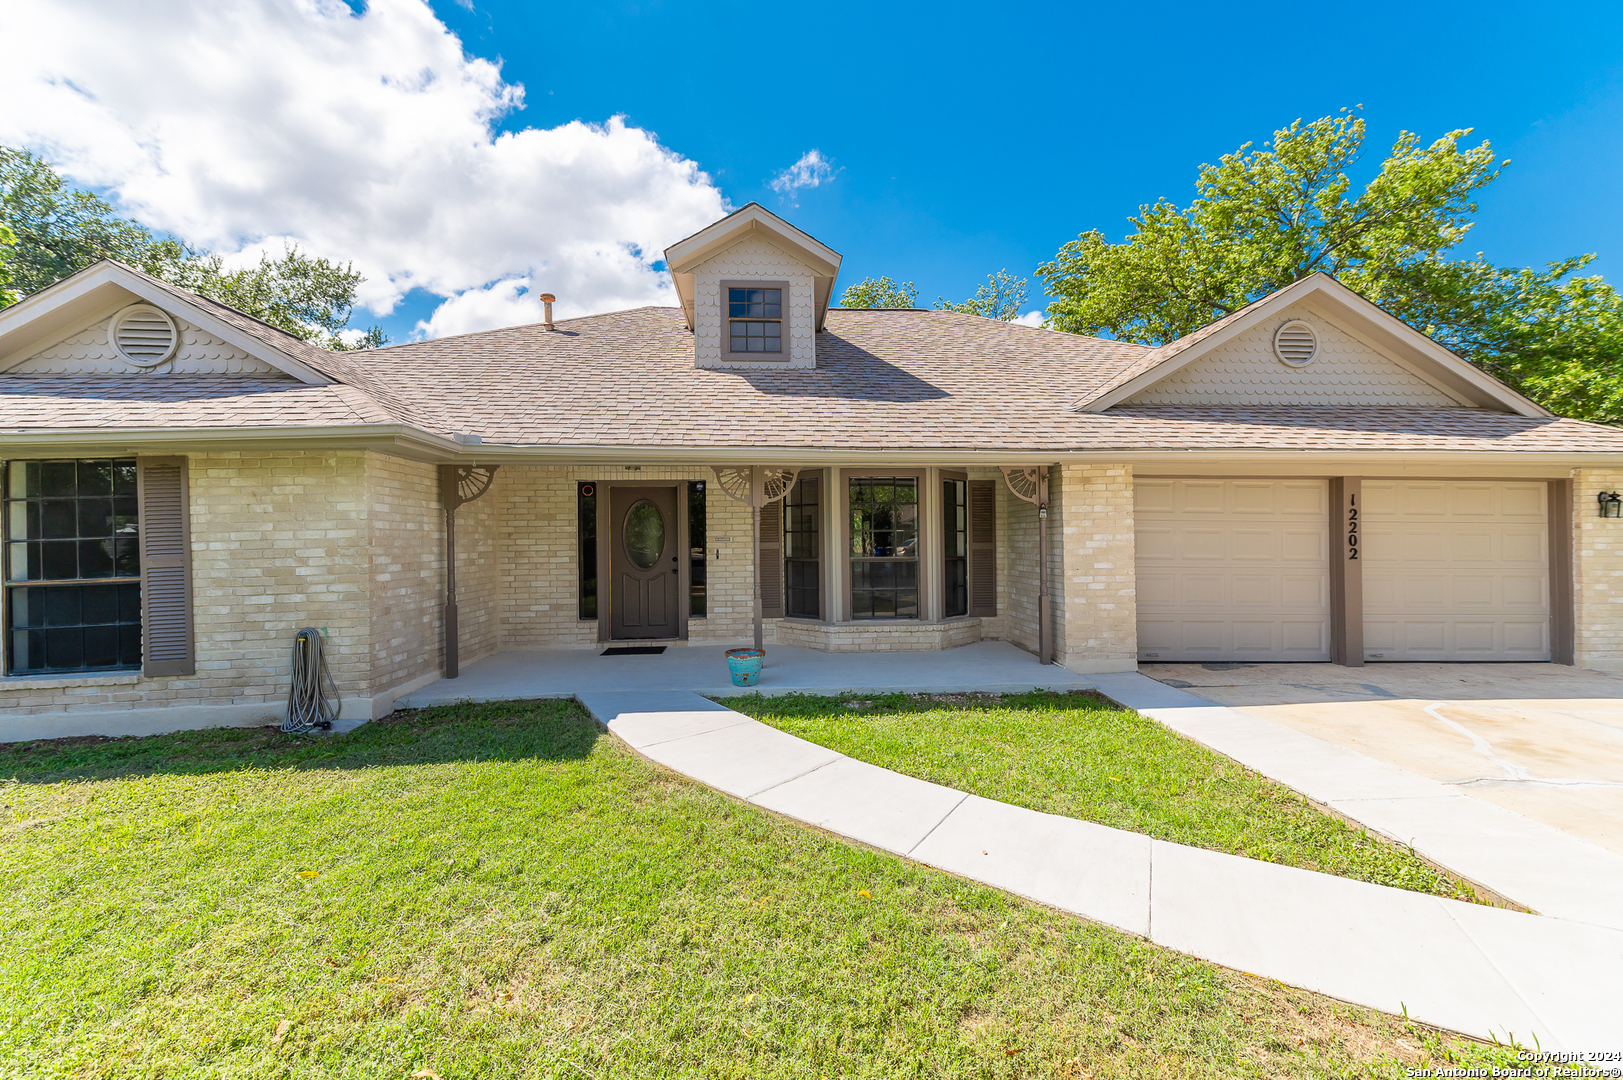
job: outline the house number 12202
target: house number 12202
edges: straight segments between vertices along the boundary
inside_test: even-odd
[[[1358,518],[1359,512],[1356,504],[1357,494],[1349,494],[1348,498],[1347,521],[1347,557],[1349,561],[1359,560],[1359,525]]]

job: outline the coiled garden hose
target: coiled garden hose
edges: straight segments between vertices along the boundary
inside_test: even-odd
[[[284,733],[301,734],[316,728],[329,731],[341,713],[341,703],[336,686],[324,658],[322,632],[316,628],[306,627],[297,631],[292,648],[291,661],[291,682],[286,717],[280,729]]]

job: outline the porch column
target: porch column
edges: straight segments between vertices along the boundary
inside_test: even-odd
[[[445,679],[459,678],[459,645],[456,582],[455,518],[457,507],[478,499],[489,490],[496,467],[463,466],[442,463],[439,467],[440,493],[444,516],[446,563],[446,584],[445,601],[442,612],[444,662],[442,671]]]
[[[1060,466],[1057,491],[1051,501],[1050,516],[1060,534],[1056,557],[1060,569],[1054,587],[1056,661],[1079,674],[1137,670],[1136,553],[1133,469],[1125,465]]]

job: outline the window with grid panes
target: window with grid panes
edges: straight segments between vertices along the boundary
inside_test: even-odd
[[[820,503],[820,482],[818,477],[801,477],[784,499],[784,545],[786,614],[791,617],[820,618],[820,534],[819,525]]]
[[[949,617],[968,615],[968,581],[967,484],[964,480],[946,479],[943,483],[943,520],[944,616]]]
[[[6,617],[6,670],[8,675],[131,669],[141,666],[141,612],[139,534],[135,461],[131,458],[69,461],[13,461],[6,464],[4,502]]]
[[[734,353],[782,353],[782,288],[729,288],[729,350]]]
[[[851,598],[852,619],[918,618],[918,479],[911,477],[854,477],[849,479]]]

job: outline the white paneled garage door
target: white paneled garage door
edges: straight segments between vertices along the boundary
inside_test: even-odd
[[[1330,646],[1328,487],[1323,480],[1141,480],[1135,484],[1139,659],[1152,661],[1281,660],[1326,661]]]
[[[1551,656],[1547,505],[1547,485],[1542,482],[1448,481],[1366,481],[1362,482],[1364,506],[1363,590],[1365,659],[1374,660],[1549,660]]]

